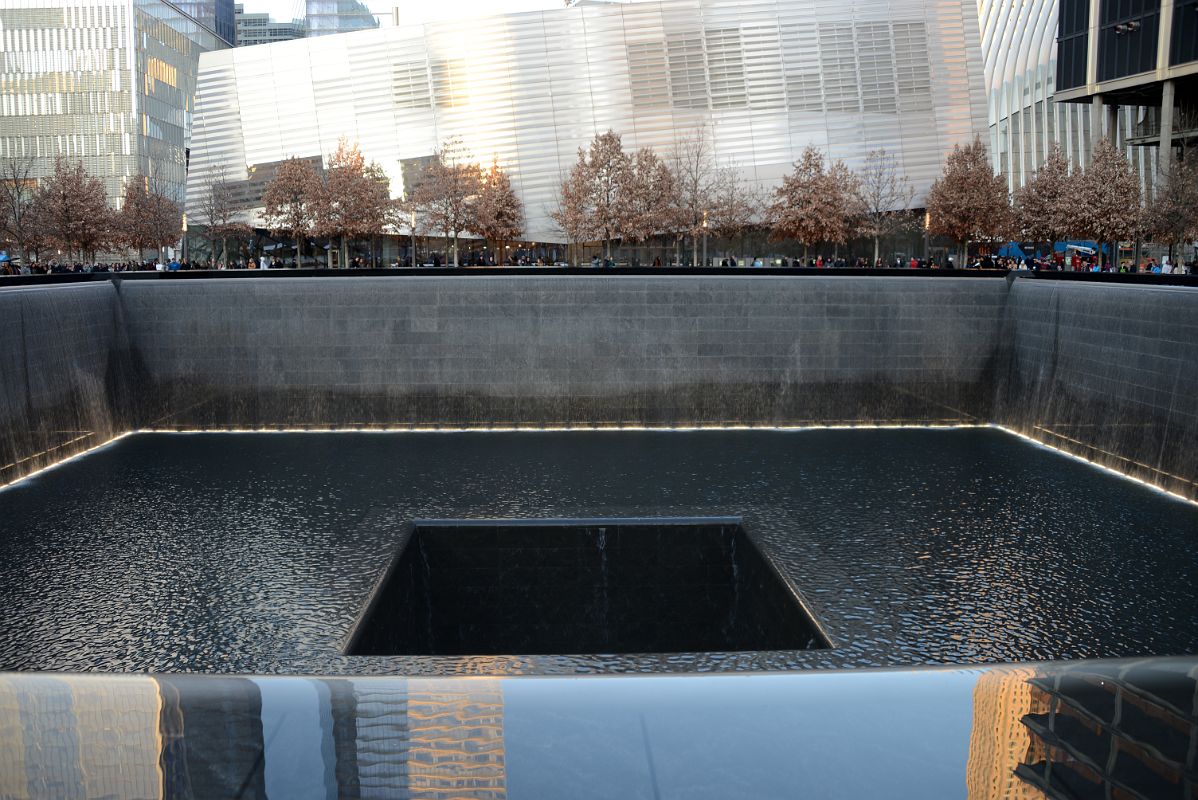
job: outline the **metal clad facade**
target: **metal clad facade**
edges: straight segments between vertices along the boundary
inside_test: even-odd
[[[400,27],[209,54],[202,60],[193,139],[190,197],[197,198],[219,168],[230,181],[248,180],[255,167],[292,157],[329,157],[341,135],[358,141],[366,158],[378,161],[391,177],[394,194],[402,192],[401,161],[429,156],[440,142],[456,135],[476,161],[496,159],[509,171],[525,206],[528,238],[543,241],[563,240],[550,219],[562,178],[594,135],[610,128],[623,135],[626,150],[650,146],[667,158],[676,142],[705,128],[719,164],[735,164],[756,184],[775,185],[808,143],[858,167],[871,149],[884,147],[898,156],[922,199],[948,150],[986,129],[976,5],[970,0],[669,0],[632,4],[583,4],[572,8]]]

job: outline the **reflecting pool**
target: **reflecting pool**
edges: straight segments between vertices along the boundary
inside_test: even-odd
[[[688,671],[950,664],[1193,653],[1198,647],[1198,508],[992,429],[916,430],[263,434],[138,434],[0,492],[0,601],[7,617],[0,631],[0,669],[417,675]],[[620,517],[733,517],[803,597],[833,645],[830,649],[654,654],[431,656],[346,656],[348,639],[378,581],[394,558],[402,531],[415,520],[602,518]]]

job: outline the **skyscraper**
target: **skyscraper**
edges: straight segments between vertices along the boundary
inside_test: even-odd
[[[369,8],[358,0],[306,0],[306,10],[305,21],[308,36],[317,36],[378,28],[379,23]]]
[[[180,0],[174,4],[184,12],[215,32],[227,45],[232,46],[236,44],[235,10],[233,0]]]
[[[168,193],[183,199],[199,53],[226,46],[216,32],[164,0],[3,0],[0,11],[0,158],[29,159],[35,179],[51,174],[58,156],[81,162],[85,169],[104,183],[110,204],[120,202],[127,179],[139,174],[151,177]]]
[[[235,6],[237,34],[236,46],[243,47],[285,41],[305,37],[304,21],[300,20],[282,22],[271,20],[269,13],[255,13],[245,12],[243,5],[239,4]]]

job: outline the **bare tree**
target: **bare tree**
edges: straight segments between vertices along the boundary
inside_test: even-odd
[[[726,240],[739,239],[757,223],[761,210],[768,205],[764,198],[744,181],[741,172],[737,167],[730,165],[717,169],[713,183],[710,210],[708,214],[708,231],[715,237]]]
[[[448,247],[452,236],[452,265],[458,267],[458,235],[472,228],[471,216],[474,200],[479,190],[481,171],[477,164],[470,163],[460,139],[452,138],[443,143],[425,169],[411,195],[411,202],[423,212],[425,226],[429,230],[443,232]],[[445,260],[450,261],[448,251]]]
[[[574,251],[583,243],[593,241],[595,235],[591,226],[593,214],[590,202],[589,181],[584,171],[576,165],[563,182],[557,198],[557,206],[549,211],[549,215],[566,238],[568,247],[571,251],[571,264],[577,264],[577,255]]]
[[[1147,210],[1147,226],[1151,234],[1169,245],[1169,257],[1172,258],[1174,246],[1179,243],[1198,241],[1198,156],[1192,155],[1184,160],[1173,160],[1168,171],[1158,180],[1154,198]]]
[[[712,149],[705,128],[699,128],[695,135],[676,142],[671,159],[671,166],[675,183],[678,233],[682,236],[690,236],[692,244],[692,263],[698,264],[699,239],[707,232],[704,227],[705,219],[709,227],[717,174]]]
[[[503,264],[506,242],[518,238],[523,232],[524,216],[522,203],[513,190],[510,178],[494,158],[491,166],[481,172],[479,190],[474,202],[471,217],[471,230],[488,242],[494,243],[497,249],[497,264]]]
[[[950,237],[959,244],[961,264],[967,258],[969,241],[993,241],[1004,235],[1012,226],[1010,206],[1005,178],[993,173],[986,148],[980,138],[975,136],[974,140],[964,147],[956,145],[946,159],[941,177],[936,180],[928,193],[927,206],[930,233]]]
[[[146,196],[148,203],[148,212],[147,221],[151,244],[161,253],[166,248],[178,243],[182,229],[182,205],[173,197],[175,193],[164,180],[152,176],[146,183]]]
[[[906,176],[900,170],[897,158],[883,148],[869,152],[864,168],[857,177],[856,199],[861,215],[860,233],[873,239],[873,264],[879,261],[881,239],[899,233],[910,224],[910,213],[914,192]]]
[[[1074,211],[1078,190],[1075,178],[1070,174],[1068,160],[1060,146],[1054,143],[1045,161],[1031,178],[1015,192],[1014,199],[1015,225],[1026,238],[1035,243],[1046,243],[1050,252],[1054,242],[1068,238],[1072,231]]]
[[[40,225],[36,224],[33,212],[37,183],[34,174],[35,160],[31,157],[12,157],[0,160],[0,234],[17,247],[24,262],[28,262],[30,253],[35,251],[41,239]]]
[[[276,235],[286,231],[294,237],[296,249],[296,265],[301,266],[303,240],[313,232],[316,214],[312,199],[318,195],[320,180],[311,162],[292,157],[279,165],[273,178],[267,186],[262,197],[265,221]]]
[[[582,244],[593,240],[594,236],[591,226],[591,207],[586,178],[576,164],[562,183],[562,187],[557,194],[556,205],[546,210],[552,220],[565,238],[565,242],[570,253],[570,263],[575,266],[578,261],[576,251]]]
[[[810,245],[825,243],[840,245],[848,241],[857,215],[855,177],[839,159],[828,166],[821,151],[809,145],[802,153],[792,172],[783,178],[783,183],[774,191],[774,201],[766,215],[775,239],[793,238],[803,243],[805,259]]]
[[[227,239],[231,236],[246,236],[253,230],[249,225],[239,220],[231,185],[226,179],[224,169],[219,167],[210,174],[207,182],[203,187],[196,204],[200,214],[199,224],[204,225],[209,241],[212,260],[216,263],[218,256],[217,242],[219,242],[219,261],[227,261]]]
[[[1144,220],[1141,202],[1140,184],[1127,159],[1109,140],[1102,138],[1094,147],[1089,165],[1079,178],[1075,209],[1076,228],[1082,233],[1094,239],[1098,244],[1099,259],[1104,244],[1112,244],[1112,264],[1116,261],[1118,241],[1134,237]]]
[[[67,251],[69,256],[78,255],[81,260],[93,255],[111,241],[113,226],[111,212],[107,205],[105,189],[101,181],[88,175],[81,163],[57,158],[53,175],[41,182],[34,197],[32,214],[37,217],[49,241]]]

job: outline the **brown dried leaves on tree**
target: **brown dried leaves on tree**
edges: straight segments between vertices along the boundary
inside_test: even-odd
[[[774,192],[774,203],[768,208],[767,217],[774,239],[795,239],[803,244],[805,251],[810,245],[829,244],[843,244],[851,237],[859,211],[856,195],[856,177],[840,160],[834,161],[829,167],[822,152],[810,145],[804,149],[791,174],[785,175],[781,184]]]
[[[674,175],[666,164],[650,148],[643,148],[630,158],[619,205],[622,211],[619,227],[622,237],[633,242],[643,242],[655,235],[671,232],[677,228],[676,188]]]
[[[160,250],[178,241],[182,227],[182,207],[169,196],[161,182],[139,174],[130,179],[126,184],[121,211],[116,217],[116,239],[122,244],[138,251],[139,255],[146,249]]]
[[[495,245],[497,250],[497,263],[503,263],[504,246],[506,242],[514,240],[522,235],[524,223],[523,206],[513,189],[510,178],[494,158],[491,166],[480,173],[478,192],[470,209],[469,230]]]
[[[966,249],[970,241],[995,241],[1007,235],[1013,226],[1006,180],[993,172],[986,147],[978,136],[966,146],[955,145],[953,150],[946,158],[941,177],[934,182],[927,196],[930,234],[949,237]]]
[[[1144,217],[1141,206],[1141,195],[1139,179],[1124,154],[1105,138],[1095,144],[1089,164],[1076,181],[1075,227],[1076,233],[1096,241],[1101,245],[1135,237],[1141,233]]]
[[[1044,162],[1033,176],[1014,195],[1015,228],[1027,239],[1036,243],[1052,243],[1069,238],[1075,231],[1075,223],[1078,187],[1076,178],[1071,175],[1067,158],[1059,146],[1054,145]]]
[[[295,241],[297,266],[300,260],[303,240],[313,233],[316,217],[315,204],[319,196],[320,180],[311,162],[292,157],[279,164],[272,180],[268,183],[262,198],[264,209],[263,215],[267,224],[275,235],[289,232]]]
[[[387,220],[390,203],[389,179],[378,164],[367,162],[356,144],[342,136],[334,153],[330,156],[326,170],[313,185],[309,201],[314,213],[314,231],[317,235],[339,239],[342,265],[348,260],[347,241],[351,239],[373,236],[382,232]]]
[[[49,242],[65,251],[67,255],[87,258],[110,243],[113,237],[113,216],[107,205],[105,189],[101,181],[88,175],[81,163],[60,158],[56,160],[54,173],[39,185],[33,201],[33,213],[38,219]]]
[[[621,136],[610,130],[593,138],[588,149],[578,151],[578,160],[562,185],[559,209],[550,215],[573,242],[604,241],[606,257],[611,256],[611,242],[625,235],[626,210],[623,203],[629,180],[631,161],[627,153],[623,150]]]
[[[1151,235],[1171,248],[1177,243],[1198,241],[1198,155],[1191,155],[1184,160],[1173,160],[1168,171],[1157,182],[1155,196],[1147,211],[1146,227]]]

